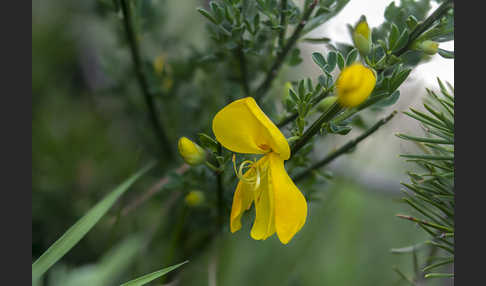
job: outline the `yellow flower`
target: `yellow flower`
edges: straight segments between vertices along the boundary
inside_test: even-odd
[[[204,162],[206,158],[206,153],[204,149],[197,144],[185,137],[181,137],[178,142],[178,149],[180,154],[186,163],[190,165],[198,165]]]
[[[366,55],[370,52],[371,48],[371,31],[366,20],[367,19],[364,19],[358,23],[355,28],[353,32],[353,40],[355,47],[359,50],[361,54]]]
[[[343,107],[353,107],[357,106],[367,99],[375,87],[376,79],[374,72],[370,69],[358,63],[357,63],[345,68],[341,73],[336,81],[337,95],[338,99],[337,100]]]
[[[248,97],[232,102],[217,113],[213,120],[212,128],[217,140],[226,148],[235,152],[249,154],[265,154],[256,162],[246,161],[241,164],[238,176],[240,180],[234,194],[230,220],[230,227],[232,234],[241,228],[241,216],[254,202],[256,215],[251,232],[251,237],[256,240],[264,240],[276,232],[279,240],[286,245],[305,223],[307,214],[307,204],[304,197],[287,173],[284,167],[284,161],[290,158],[290,148],[286,139],[280,131],[258,106],[253,98]],[[243,175],[243,168],[249,169]]]

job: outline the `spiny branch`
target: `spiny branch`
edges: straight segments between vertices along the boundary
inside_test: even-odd
[[[310,167],[295,177],[294,180],[296,182],[303,179],[312,173],[311,172],[322,167],[326,165],[341,155],[346,153],[353,148],[359,143],[379,129],[380,127],[384,125],[389,121],[395,116],[397,112],[395,111],[391,113],[391,114],[375,123],[374,125],[358,137],[348,142],[340,148],[333,152],[323,159]]]

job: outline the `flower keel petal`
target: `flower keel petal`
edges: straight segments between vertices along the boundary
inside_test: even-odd
[[[269,154],[270,158],[269,171],[271,178],[275,204],[275,228],[280,241],[284,244],[288,243],[298,231],[302,228],[305,223],[307,214],[307,204],[304,197],[288,175],[284,167],[284,160],[273,154]]]

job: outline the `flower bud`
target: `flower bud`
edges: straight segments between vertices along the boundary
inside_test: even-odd
[[[349,108],[357,106],[367,99],[375,87],[376,81],[376,76],[372,70],[358,63],[357,63],[343,69],[336,82],[337,96],[337,101],[343,106]]]
[[[337,96],[328,96],[321,100],[321,101],[317,106],[317,110],[319,110],[321,112],[325,112],[330,106],[336,102],[337,98]]]
[[[371,50],[372,41],[371,38],[371,31],[365,18],[363,18],[363,19],[359,21],[354,30],[352,34],[353,38],[353,41],[355,46],[362,55],[368,55]]]
[[[433,55],[437,53],[439,44],[437,42],[429,40],[425,40],[425,41],[420,42],[417,47],[418,50],[420,50],[429,55]]]
[[[193,166],[201,164],[205,161],[206,153],[204,149],[197,144],[185,137],[181,137],[178,142],[178,149],[180,154],[186,163]]]
[[[154,69],[157,74],[161,74],[163,72],[165,63],[165,57],[164,55],[160,55],[158,56],[157,56],[153,63],[153,65]]]
[[[289,90],[290,89],[292,89],[292,85],[291,82],[287,81],[284,85],[283,100],[285,100],[290,97]]]
[[[190,191],[185,197],[184,200],[187,205],[191,207],[195,207],[199,206],[204,202],[205,198],[204,193],[200,191],[196,190],[192,190],[194,191]]]

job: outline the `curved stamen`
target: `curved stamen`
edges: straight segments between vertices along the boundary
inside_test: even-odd
[[[234,153],[232,158],[234,169],[236,175],[239,179],[240,180],[247,184],[254,185],[253,188],[255,191],[260,186],[261,180],[261,176],[259,168],[255,166],[256,161],[246,160],[242,162],[237,171],[236,165],[236,161]],[[249,174],[252,168],[255,172],[255,174],[253,175]],[[245,168],[247,168],[247,172],[243,175]]]

